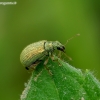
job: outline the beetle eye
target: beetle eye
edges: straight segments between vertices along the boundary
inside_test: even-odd
[[[57,49],[64,52],[65,48],[64,46],[60,47],[57,47]]]

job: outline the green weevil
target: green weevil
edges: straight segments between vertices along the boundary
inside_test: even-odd
[[[52,55],[54,51],[54,50],[58,50],[64,52],[65,50],[65,46],[63,45],[58,41],[53,41],[41,40],[43,41],[36,42],[29,45],[23,50],[20,56],[20,60],[23,65],[28,70],[32,67],[33,68],[38,65],[41,61],[42,60],[47,56],[50,56],[48,57],[52,56]]]
[[[43,60],[47,57],[49,58],[49,57],[53,58],[53,52],[56,50],[60,50],[58,51],[64,52],[65,55],[71,60],[72,60],[70,57],[65,54],[65,46],[68,42],[70,40],[77,36],[80,36],[80,34],[76,34],[76,35],[69,39],[67,41],[65,45],[62,44],[58,41],[50,41],[44,40],[33,43],[27,46],[22,52],[20,56],[20,60],[23,65],[28,70],[32,68],[32,69],[36,69],[34,68]],[[47,60],[46,63],[44,61],[45,66],[47,64]],[[55,60],[54,58],[53,60]]]

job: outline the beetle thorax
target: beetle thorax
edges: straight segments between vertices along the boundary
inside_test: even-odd
[[[46,51],[50,52],[54,51],[53,43],[50,41],[48,42],[46,42],[44,47]]]

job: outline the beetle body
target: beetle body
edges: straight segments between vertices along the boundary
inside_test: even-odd
[[[40,60],[42,60],[47,56],[51,56],[54,51],[55,50],[59,50],[64,52],[65,48],[59,41],[53,41],[41,40],[43,41],[36,42],[29,45],[23,50],[20,56],[20,60],[23,65],[24,65],[27,70],[29,69],[32,64],[33,66],[33,67],[39,63],[42,61]]]

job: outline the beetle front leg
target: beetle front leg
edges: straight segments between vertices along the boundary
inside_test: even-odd
[[[59,65],[59,66],[63,66],[62,65],[59,61],[59,59],[54,55],[51,56],[52,61],[56,61]]]

